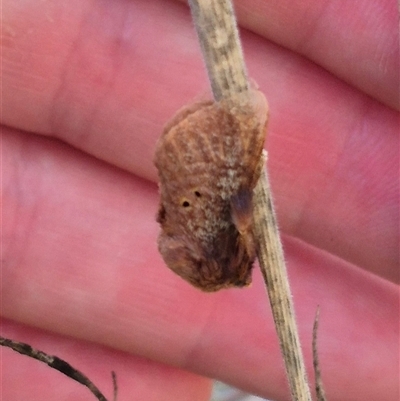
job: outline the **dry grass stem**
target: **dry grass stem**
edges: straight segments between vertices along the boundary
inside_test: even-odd
[[[280,238],[276,222],[267,175],[264,171],[255,190],[254,209],[255,232],[258,243],[258,256],[268,293],[287,373],[293,400],[300,401],[311,401],[311,397],[301,350],[297,327],[295,321],[294,312]],[[231,94],[246,91],[249,86],[233,8],[230,0],[189,0],[193,18],[199,39],[212,88],[215,100],[219,100]]]

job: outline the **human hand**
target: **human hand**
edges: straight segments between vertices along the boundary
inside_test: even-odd
[[[187,6],[171,1],[60,1],[46,2],[9,0],[3,3],[2,82],[3,166],[2,313],[2,334],[63,358],[87,374],[107,394],[111,394],[110,370],[116,370],[119,384],[119,400],[208,400],[211,382],[202,376],[215,377],[252,392],[280,400],[289,399],[285,376],[262,279],[256,267],[251,288],[204,295],[171,273],[164,265],[156,249],[157,225],[155,219],[158,200],[155,169],[152,163],[154,146],[165,122],[182,106],[207,88],[207,78]],[[243,31],[242,37],[249,73],[268,97],[271,113],[268,138],[269,170],[283,240],[303,348],[311,372],[311,332],[316,306],[320,305],[319,351],[323,379],[329,401],[398,400],[398,131],[398,59],[396,6],[393,1],[335,2],[328,3],[245,1],[236,3],[239,22],[251,32]],[[87,390],[34,361],[3,350],[2,396],[7,400],[90,399]]]

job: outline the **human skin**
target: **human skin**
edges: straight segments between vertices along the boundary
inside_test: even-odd
[[[110,370],[116,371],[119,383],[119,400],[209,400],[211,377],[275,400],[289,400],[285,375],[262,278],[256,266],[251,288],[206,294],[190,286],[167,269],[157,251],[156,240],[159,228],[155,220],[158,202],[157,177],[152,161],[155,144],[165,122],[181,107],[208,89],[207,78],[187,6],[175,1],[158,0],[68,1],[4,0],[2,6],[2,239],[1,294],[2,334],[63,358],[87,374],[107,395],[111,395]],[[248,71],[269,100],[268,165],[306,363],[312,380],[311,331],[317,304],[321,311],[318,344],[323,379],[329,401],[399,400],[399,199],[398,46],[396,1],[390,0],[366,1],[243,0],[236,3]],[[2,348],[2,397],[6,400],[89,400],[88,390],[39,363]]]

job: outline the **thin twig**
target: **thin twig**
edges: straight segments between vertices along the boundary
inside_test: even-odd
[[[113,389],[113,401],[117,401],[118,392],[118,388],[116,374],[113,370],[111,373],[112,377]]]
[[[278,231],[267,175],[264,171],[255,189],[254,209],[255,234],[258,241],[258,256],[261,268],[267,288],[286,369],[293,400],[300,401],[311,401],[311,397],[301,350],[297,327],[295,321],[294,312],[280,238]],[[212,88],[215,100],[219,100],[232,94],[247,90],[249,86],[235,18],[231,0],[189,0],[193,19],[195,24]]]
[[[49,355],[41,351],[35,349],[26,343],[18,342],[0,336],[0,345],[7,347],[21,354],[38,360],[46,364],[50,367],[60,372],[87,387],[98,400],[99,401],[107,401],[107,399],[100,391],[90,380],[87,376],[71,366],[70,364],[56,356]],[[114,401],[116,401],[117,391],[117,386],[115,373],[112,372],[113,385],[114,389]]]
[[[313,329],[312,342],[313,362],[315,377],[315,385],[317,400],[320,401],[327,401],[322,381],[320,366],[317,347],[317,336],[319,324],[319,319],[320,309],[318,306],[314,322]]]

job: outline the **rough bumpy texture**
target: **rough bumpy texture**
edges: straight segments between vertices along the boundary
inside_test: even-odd
[[[260,158],[265,138],[267,117],[267,105],[264,96],[258,90],[250,90],[216,102],[201,102],[188,107],[179,112],[167,125],[158,142],[155,155],[155,164],[159,172],[161,201],[157,219],[162,229],[158,241],[159,250],[169,268],[195,286],[205,291],[213,291],[233,286],[242,287],[251,283],[251,270],[256,254],[256,249],[252,226],[252,201],[253,191],[261,172]]]

